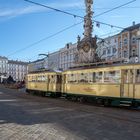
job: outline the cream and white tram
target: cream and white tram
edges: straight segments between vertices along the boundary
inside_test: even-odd
[[[99,103],[105,105],[118,105],[116,106],[123,105],[140,106],[140,64],[124,64],[122,65],[102,66],[97,66],[78,68],[71,69],[63,72],[45,71],[41,71],[30,73],[27,75],[26,80],[26,91],[32,93],[51,96],[56,97],[64,96],[69,99],[73,99],[83,101],[90,101]]]
[[[122,104],[127,105],[131,105],[136,106],[140,105],[140,65],[138,64],[123,64],[125,65],[107,66],[101,66],[90,68],[82,68],[71,70],[70,70],[63,72],[63,76],[62,93],[66,95],[68,99],[69,98],[73,98],[85,100],[92,100],[100,103],[106,105],[120,105]]]
[[[44,96],[46,96],[59,97],[61,96],[61,73],[53,71],[49,71],[45,70],[46,71],[39,71],[33,72],[28,74],[26,78],[26,91],[29,93],[38,94]]]

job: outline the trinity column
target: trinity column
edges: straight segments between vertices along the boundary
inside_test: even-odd
[[[76,63],[80,64],[81,63],[92,63],[97,61],[97,55],[95,51],[96,51],[96,38],[94,37],[92,37],[93,25],[92,19],[93,13],[92,8],[93,4],[93,0],[85,0],[86,11],[86,15],[84,17],[84,31],[83,35],[84,35],[83,39],[79,39],[81,38],[78,36],[78,40],[77,45],[78,53],[76,55]]]

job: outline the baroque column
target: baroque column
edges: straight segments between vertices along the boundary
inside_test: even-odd
[[[78,53],[76,55],[76,62],[79,63],[89,63],[96,62],[96,56],[97,56],[95,52],[96,50],[96,38],[94,37],[92,37],[93,25],[92,19],[93,13],[92,8],[93,4],[93,0],[85,0],[86,14],[84,17],[84,31],[83,35],[85,36],[83,37],[82,41],[78,35],[78,40],[77,45]]]

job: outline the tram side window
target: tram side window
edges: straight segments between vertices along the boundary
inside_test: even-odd
[[[120,83],[120,71],[107,71],[105,72],[104,73],[104,83]]]
[[[36,76],[32,76],[32,82],[35,82],[36,80]]]
[[[80,74],[79,75],[79,80],[77,80],[81,83],[87,83],[88,81],[88,76],[89,78],[88,73],[82,73]]]
[[[96,81],[96,73],[94,71],[93,73],[89,73],[88,78],[88,82],[91,83],[95,83]]]
[[[95,72],[97,73],[93,73],[93,78],[94,82],[100,83],[104,82],[102,81],[103,77],[103,72]]]
[[[124,77],[123,80],[124,78],[124,83],[133,83],[133,74],[134,76],[133,70],[124,70],[123,77]]]
[[[50,83],[55,83],[56,81],[56,76],[55,75],[51,75],[50,78]]]
[[[47,82],[48,82],[48,76],[46,74],[43,78],[44,81]]]
[[[70,74],[66,74],[68,75],[63,75],[63,83],[70,83]]]
[[[61,83],[62,79],[61,75],[57,75],[57,83]]]
[[[41,76],[37,76],[37,82],[41,82]]]
[[[124,83],[129,83],[129,79],[128,70],[125,70],[123,74],[124,79]]]
[[[76,83],[77,81],[77,74],[68,74],[67,77],[67,82],[70,83]]]
[[[137,69],[136,72],[136,83],[140,83],[140,69]]]
[[[95,73],[89,73],[88,82],[91,83],[95,82]]]
[[[32,82],[32,77],[30,76],[27,77],[28,82]]]
[[[134,71],[132,70],[130,70],[130,76],[128,77],[130,77],[129,81],[131,82],[129,83],[133,83],[133,78],[134,80],[133,75],[134,77]]]
[[[43,75],[41,77],[41,82],[46,82],[47,80],[47,76]]]

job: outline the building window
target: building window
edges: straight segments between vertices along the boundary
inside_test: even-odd
[[[127,58],[128,54],[127,51],[124,51],[124,58]]]
[[[124,45],[128,45],[128,40],[129,39],[125,38],[123,43]]]
[[[119,43],[119,47],[121,47],[121,40]]]
[[[136,55],[136,50],[133,50],[132,52],[132,56],[135,57]]]
[[[136,37],[134,35],[131,40],[132,44],[136,44]]]
[[[108,48],[107,50],[107,54],[111,54],[111,48]]]
[[[67,49],[69,49],[69,44],[66,44]]]
[[[109,44],[112,42],[109,40],[106,42]]]
[[[117,49],[115,48],[113,48],[113,53],[116,53],[117,51]]]
[[[106,55],[106,50],[103,50],[103,55]]]

